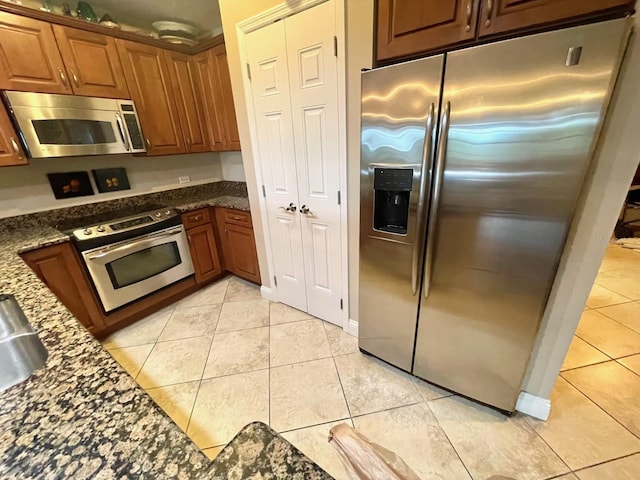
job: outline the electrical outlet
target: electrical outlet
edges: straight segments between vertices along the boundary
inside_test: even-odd
[[[180,176],[179,179],[179,183],[187,183],[191,182],[191,180],[190,176]]]

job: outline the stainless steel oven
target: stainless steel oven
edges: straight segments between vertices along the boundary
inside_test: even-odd
[[[75,230],[73,236],[105,311],[108,312],[176,282],[194,273],[187,238],[179,216],[172,210],[165,209]]]

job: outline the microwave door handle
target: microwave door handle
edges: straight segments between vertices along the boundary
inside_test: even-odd
[[[129,143],[128,138],[125,134],[124,127],[122,120],[122,119],[119,113],[116,113],[116,120],[119,132],[120,135],[126,150],[130,152],[130,147]]]
[[[89,260],[98,260],[108,256],[114,253],[118,253],[130,250],[150,241],[172,236],[179,234],[184,230],[180,229],[175,229],[170,231],[157,234],[152,234],[146,235],[131,243],[114,247],[107,247],[94,254],[89,255],[85,258]]]

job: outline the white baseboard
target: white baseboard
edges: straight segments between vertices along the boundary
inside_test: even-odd
[[[263,285],[260,289],[261,294],[263,298],[267,299],[274,302],[278,302],[277,298],[276,298],[272,289]]]
[[[531,416],[537,419],[544,420],[546,421],[550,415],[551,403],[549,399],[542,398],[523,391],[521,391],[516,405],[516,410]]]
[[[351,335],[357,337],[358,337],[358,321],[352,320],[354,319],[349,319],[348,322],[346,331]]]

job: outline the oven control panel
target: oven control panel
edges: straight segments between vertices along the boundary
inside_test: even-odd
[[[88,226],[77,229],[72,232],[74,239],[79,242],[92,239],[138,230],[178,216],[177,212],[172,209],[166,208],[157,211],[147,212],[134,216],[118,219],[101,224]]]

